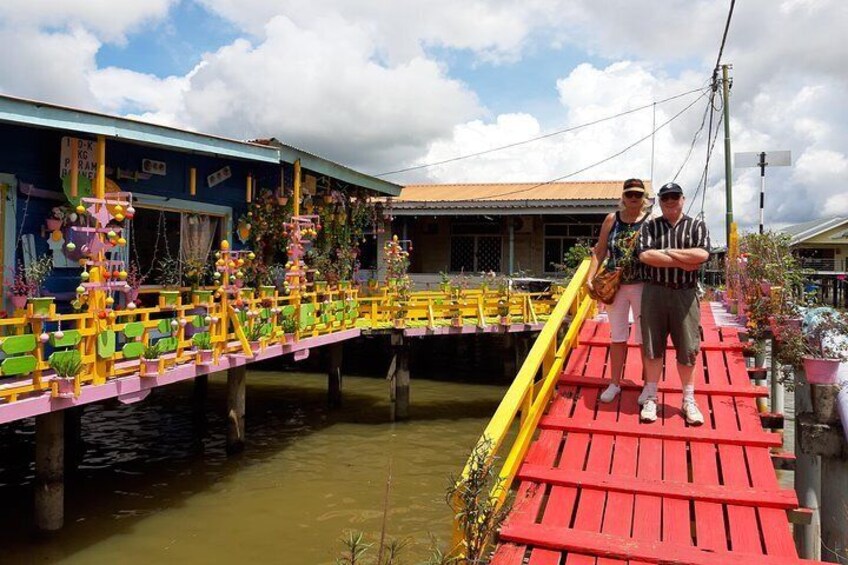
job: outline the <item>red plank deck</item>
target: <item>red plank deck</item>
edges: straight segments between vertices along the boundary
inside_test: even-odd
[[[517,475],[518,487],[514,508],[502,528],[492,564],[501,565],[554,565],[632,563],[801,563],[794,546],[786,510],[797,507],[795,493],[779,488],[769,448],[781,446],[781,437],[763,430],[755,399],[767,392],[751,384],[736,329],[717,327],[710,306],[702,305],[704,345],[696,367],[696,396],[706,420],[702,427],[687,426],[682,415],[680,386],[673,351],[669,352],[659,391],[659,420],[652,424],[640,423],[637,399],[641,385],[642,366],[638,348],[628,348],[622,393],[613,404],[601,404],[597,398],[609,379],[609,325],[588,320],[581,329],[579,343],[562,371],[557,391],[539,425],[539,433]]]

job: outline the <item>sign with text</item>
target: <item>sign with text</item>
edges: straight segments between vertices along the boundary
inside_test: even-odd
[[[93,180],[96,175],[96,141],[80,139],[66,136],[61,139],[60,164],[60,178],[64,178],[70,175],[72,161],[74,153],[74,143],[77,147],[77,154],[78,174]]]

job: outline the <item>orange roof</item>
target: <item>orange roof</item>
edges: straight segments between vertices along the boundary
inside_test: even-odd
[[[608,181],[591,181],[540,183],[448,184],[420,184],[408,185],[403,188],[400,195],[394,198],[395,203],[418,202],[471,202],[548,201],[601,200],[619,200],[624,179]],[[644,182],[650,193],[650,181]]]

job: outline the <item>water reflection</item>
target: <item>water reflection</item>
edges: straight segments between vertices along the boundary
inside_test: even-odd
[[[204,411],[193,412],[191,382],[156,390],[142,403],[127,407],[116,402],[86,407],[82,422],[85,453],[77,473],[66,480],[66,529],[50,538],[38,539],[31,536],[34,422],[30,420],[0,429],[0,501],[0,538],[4,563],[178,562],[207,563],[256,561],[298,564],[333,563],[342,546],[337,541],[346,529],[362,530],[376,540],[382,519],[386,479],[391,468],[391,488],[388,504],[388,535],[413,540],[405,555],[410,563],[424,559],[431,534],[447,541],[451,514],[443,501],[448,474],[456,473],[502,397],[505,387],[412,379],[411,421],[399,424],[388,423],[387,385],[383,379],[345,376],[343,409],[331,413],[326,408],[326,379],[318,374],[251,372],[248,376],[246,450],[240,457],[228,458],[225,453],[225,377],[212,377]]]

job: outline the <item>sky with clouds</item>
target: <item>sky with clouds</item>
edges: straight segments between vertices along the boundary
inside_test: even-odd
[[[0,32],[8,48],[0,63],[1,93],[127,116],[242,139],[271,136],[373,175],[438,162],[546,135],[536,142],[384,177],[395,182],[541,182],[554,179],[618,179],[637,175],[661,183],[676,178],[688,193],[693,214],[701,210],[702,194],[695,195],[705,165],[708,98],[696,92],[662,103],[652,103],[707,86],[714,66],[730,0],[464,0],[145,0],[4,0],[0,5]],[[731,119],[732,151],[792,150],[793,165],[767,171],[766,222],[772,228],[835,214],[848,215],[848,192],[840,184],[848,180],[848,107],[842,97],[848,89],[848,3],[844,0],[743,0],[736,4],[723,60],[732,64]],[[718,140],[711,161],[703,207],[717,243],[724,241],[723,139]],[[734,170],[734,212],[742,228],[755,229],[758,219],[759,172],[755,169]],[[575,127],[643,106],[642,110],[580,129]]]

